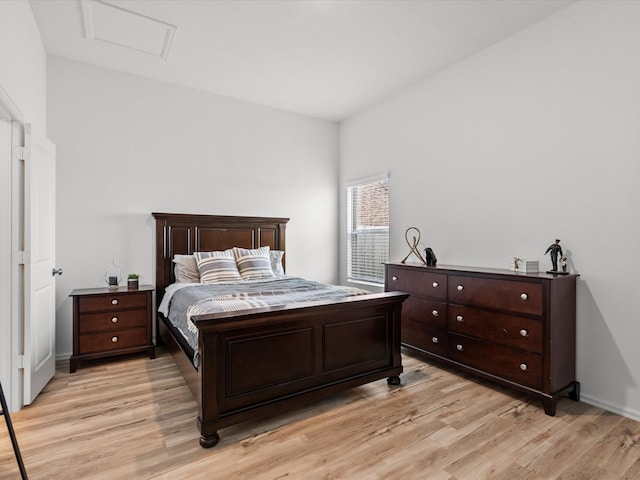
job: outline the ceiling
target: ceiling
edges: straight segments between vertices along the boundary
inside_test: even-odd
[[[178,0],[29,0],[47,53],[53,55],[323,119],[341,121],[431,75],[551,15],[574,2],[558,0]]]

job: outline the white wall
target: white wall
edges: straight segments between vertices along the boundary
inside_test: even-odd
[[[337,282],[338,253],[336,216],[338,205],[338,124],[310,118],[54,57],[48,59],[49,138],[57,145],[57,264],[66,271],[57,283],[57,347],[59,356],[68,356],[72,350],[72,314],[69,293],[74,288],[104,286],[103,275],[114,258],[124,274],[134,272],[142,274],[142,283],[155,283],[153,212],[162,212],[291,217],[287,230],[287,273],[328,282]]]
[[[341,124],[341,182],[385,171],[390,171],[391,231],[391,260],[399,262],[409,251],[403,235],[409,225],[420,228],[424,245],[434,248],[440,263],[506,268],[514,256],[540,261],[541,268],[550,268],[549,257],[541,255],[556,236],[569,256],[571,268],[580,273],[578,296],[578,376],[585,401],[640,419],[640,300],[636,279],[640,256],[640,48],[640,2],[591,1],[578,3],[460,63]],[[344,269],[345,249],[341,249],[341,273]]]
[[[21,0],[5,0],[0,2],[0,84],[18,107],[24,116],[25,121],[36,125],[46,135],[46,56],[36,22],[28,2]]]
[[[46,57],[37,26],[28,2],[22,1],[0,1],[0,95],[5,103],[18,110],[25,121],[32,123],[42,131],[46,131]],[[11,284],[12,248],[11,194],[10,123],[2,121],[3,133],[0,137],[0,316],[0,379],[11,410],[17,409],[21,403],[21,394],[18,374],[14,375],[13,382],[10,378],[12,356],[22,352],[12,351],[12,343],[17,347],[17,339],[11,315],[11,306],[12,291],[17,286]],[[18,112],[12,111],[11,116],[15,116]]]

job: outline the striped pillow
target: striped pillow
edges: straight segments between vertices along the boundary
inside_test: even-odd
[[[266,246],[256,249],[246,249],[237,247],[233,247],[233,251],[235,256],[237,266],[243,280],[270,278],[274,278],[275,276],[272,270],[270,256],[270,246]]]
[[[197,264],[201,283],[205,284],[226,281],[235,281],[242,280],[235,261],[233,249],[229,249],[224,251],[202,252],[195,252],[194,254]]]

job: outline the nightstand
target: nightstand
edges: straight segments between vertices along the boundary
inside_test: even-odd
[[[116,289],[102,288],[74,289],[70,295],[73,300],[73,354],[70,358],[70,373],[76,372],[79,362],[146,351],[151,359],[155,358],[155,347],[152,342],[153,295],[154,287],[142,285],[137,290],[120,287]]]

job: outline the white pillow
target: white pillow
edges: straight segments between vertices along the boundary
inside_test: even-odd
[[[276,277],[284,276],[285,274],[284,268],[282,262],[283,256],[285,252],[277,250],[270,250],[270,260],[272,271]]]
[[[194,255],[178,255],[180,254],[174,256],[173,262],[176,265],[174,270],[176,282],[181,283],[200,283],[200,275]]]

